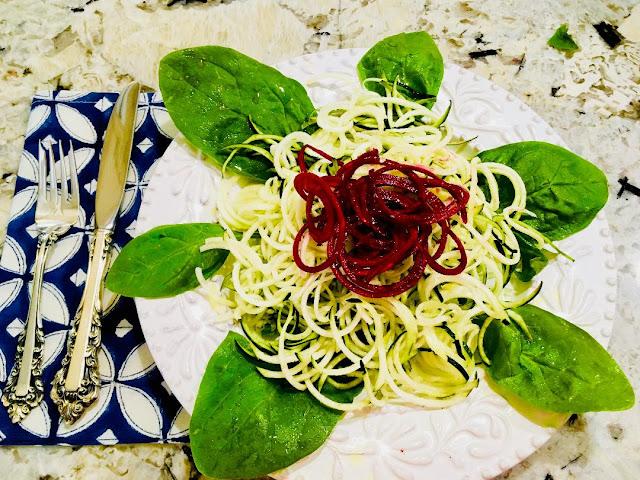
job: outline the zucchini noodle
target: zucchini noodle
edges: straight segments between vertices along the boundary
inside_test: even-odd
[[[326,406],[344,411],[393,403],[407,404],[431,408],[445,408],[465,398],[478,383],[476,362],[489,361],[481,347],[483,333],[491,320],[513,321],[526,330],[526,325],[509,310],[529,301],[538,290],[515,293],[508,282],[521,257],[515,231],[530,237],[542,248],[548,240],[520,220],[527,212],[525,183],[510,167],[463,155],[444,119],[422,104],[404,98],[389,84],[386,96],[359,89],[350,99],[320,108],[310,128],[279,137],[258,131],[244,143],[230,147],[230,159],[240,150],[272,159],[277,174],[264,184],[241,186],[235,178],[223,178],[217,191],[216,216],[225,230],[224,236],[208,239],[201,249],[227,249],[230,253],[223,287],[211,288],[211,281],[199,276],[213,306],[223,305],[241,325],[252,344],[251,354],[264,377],[284,379],[297,390],[307,390]],[[451,277],[427,269],[416,287],[396,297],[362,298],[343,287],[328,270],[312,274],[301,271],[292,260],[292,244],[305,219],[305,204],[294,188],[293,180],[300,171],[296,161],[297,151],[307,143],[346,163],[370,149],[377,148],[382,158],[428,168],[447,182],[464,186],[470,193],[465,224],[457,215],[451,219],[451,229],[463,243],[469,261],[463,273]],[[341,390],[362,384],[364,392],[351,403],[338,403],[327,394],[328,385]],[[300,250],[303,261],[312,266],[327,258],[323,246],[303,244]],[[321,176],[335,172],[337,164],[310,151],[313,160],[308,169]],[[382,285],[398,281],[411,266],[411,259],[376,277]],[[508,207],[500,208],[499,176],[512,184],[514,195]],[[455,265],[458,255],[455,244],[450,241],[440,260],[444,268]],[[429,241],[436,245],[437,225]]]

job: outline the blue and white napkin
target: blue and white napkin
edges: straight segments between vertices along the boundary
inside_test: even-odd
[[[66,335],[78,305],[86,277],[89,235],[93,228],[94,204],[99,157],[108,120],[117,97],[115,93],[79,93],[61,91],[34,96],[0,266],[0,389],[4,384],[13,365],[17,339],[26,319],[37,241],[34,225],[38,175],[38,141],[62,141],[65,148],[73,141],[79,173],[81,209],[81,219],[56,245],[50,256],[44,276],[42,312],[45,337],[44,369],[45,401],[19,424],[12,424],[4,408],[0,404],[0,445],[63,444],[76,445],[186,441],[189,418],[169,391],[146,346],[132,299],[106,294],[106,314],[103,320],[103,348],[99,356],[102,385],[99,399],[72,427],[60,421],[57,410],[49,397],[50,384],[64,353]],[[114,236],[115,248],[119,249],[131,239],[143,193],[148,183],[153,164],[164,152],[171,140],[166,128],[168,115],[158,94],[140,94],[131,163],[123,203]]]

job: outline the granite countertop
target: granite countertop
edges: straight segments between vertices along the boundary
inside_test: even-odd
[[[157,63],[161,56],[175,48],[211,43],[228,45],[268,63],[310,52],[347,47],[367,47],[384,36],[403,31],[425,29],[435,37],[447,60],[468,68],[506,88],[530,105],[555,128],[573,150],[599,165],[608,175],[611,198],[606,209],[615,244],[619,285],[617,315],[609,349],[630,377],[636,390],[640,392],[640,279],[640,198],[628,193],[617,199],[618,179],[625,176],[640,185],[640,42],[626,42],[611,50],[591,25],[603,21],[619,25],[638,0],[467,0],[214,0],[210,1],[124,0],[3,0],[0,13],[0,226],[6,222],[32,94],[38,89],[115,90],[134,78],[153,88]],[[545,480],[580,479],[637,479],[640,475],[640,406],[626,412],[590,414],[575,418],[534,455],[500,478]],[[198,477],[185,445],[140,445],[97,447],[38,447],[0,448],[0,473],[14,480],[49,479],[186,479]],[[581,50],[568,58],[545,43],[561,23],[567,23]],[[495,49],[495,54],[472,60],[469,52]]]

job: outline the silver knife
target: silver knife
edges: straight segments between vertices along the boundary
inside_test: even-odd
[[[113,231],[124,193],[131,152],[140,86],[137,82],[133,82],[120,94],[111,114],[105,135],[100,162],[96,191],[95,220],[95,228],[90,248],[90,255],[86,281],[80,304],[67,339],[67,350],[62,362],[61,369],[56,373],[52,385],[51,397],[56,405],[62,418],[68,423],[73,423],[81,416],[85,409],[95,401],[98,396],[100,388],[100,381],[98,369],[98,354],[101,342],[102,286],[107,266]]]

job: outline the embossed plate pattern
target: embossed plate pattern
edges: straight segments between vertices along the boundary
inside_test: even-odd
[[[520,462],[547,441],[553,430],[539,427],[521,416],[482,382],[466,401],[447,410],[431,411],[393,406],[365,414],[348,415],[337,427],[331,437],[321,449],[275,477],[289,480],[331,480],[371,479],[378,480],[440,478],[451,480],[489,479]],[[574,264],[559,259],[539,275],[545,286],[537,303],[586,329],[606,346],[611,331],[616,297],[616,279],[609,226],[600,214],[589,228],[561,243],[562,248],[577,260]],[[200,379],[210,356],[227,332],[227,326],[213,321],[215,314],[205,299],[196,292],[190,292],[175,298],[156,300],[136,299],[141,323],[149,348],[170,388],[187,410],[191,412]],[[447,65],[443,85],[436,108],[442,109],[450,98],[455,101],[448,122],[457,134],[466,137],[479,136],[473,144],[481,150],[520,140],[541,140],[563,145],[563,141],[538,115],[511,94],[470,72],[453,65]],[[138,234],[160,224],[211,220],[211,198],[219,177],[217,170],[195,159],[195,154],[173,142],[157,165],[144,197],[137,226]],[[337,100],[356,85],[355,66],[364,50],[352,49],[307,55],[276,65],[279,70],[305,84],[316,106]]]

